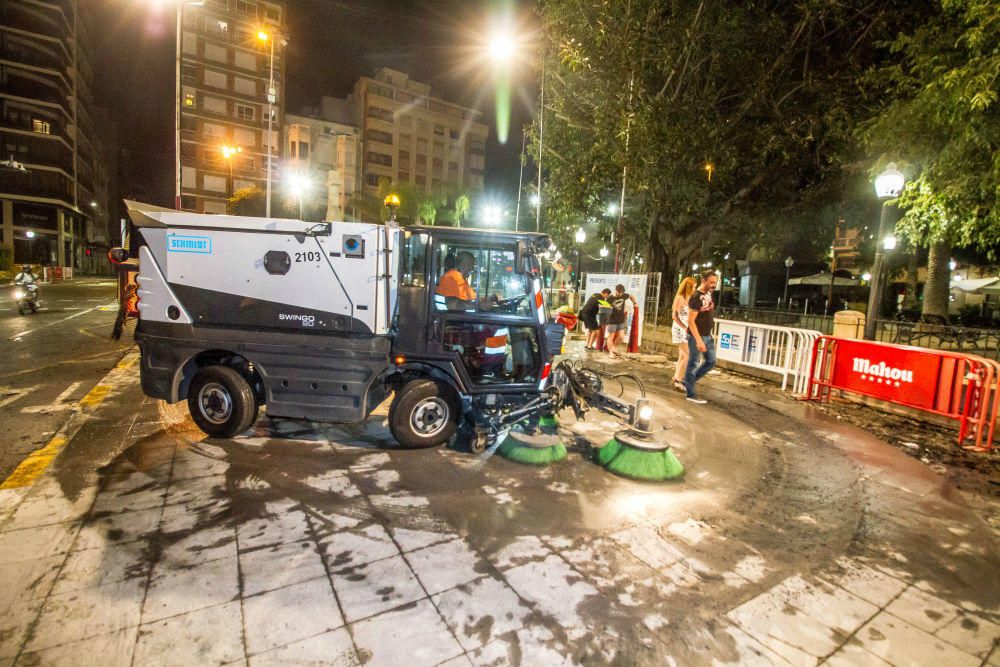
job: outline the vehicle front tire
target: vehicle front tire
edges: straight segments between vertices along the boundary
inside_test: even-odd
[[[225,366],[215,365],[200,369],[191,382],[188,392],[188,407],[193,420],[199,428],[209,436],[221,438],[231,438],[247,430],[256,421],[258,408],[252,389],[244,377],[234,369]]]
[[[460,415],[459,403],[451,388],[428,379],[417,379],[408,382],[398,389],[389,412],[389,427],[395,439],[404,447],[410,449],[433,447],[446,443],[455,433]]]

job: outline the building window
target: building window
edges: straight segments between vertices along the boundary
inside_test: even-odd
[[[229,8],[229,0],[207,0],[207,5],[211,8],[221,11],[226,12]]]
[[[399,182],[403,183],[407,183],[410,182],[410,174],[406,172],[399,172]]]
[[[187,108],[195,108],[195,95],[190,93],[186,93],[184,100],[184,106]]]
[[[196,203],[196,198],[192,195],[183,195],[181,198],[181,206],[182,210],[194,210]]]
[[[391,88],[383,86],[375,85],[370,85],[369,90],[371,94],[391,99],[393,98],[393,92]]]
[[[389,182],[392,180],[387,177],[372,173],[368,173],[366,176],[366,184],[369,186],[376,187],[379,185],[380,179],[384,179]]]
[[[239,13],[249,17],[257,17],[257,5],[243,0],[236,0],[236,9]]]
[[[440,125],[434,125],[434,134],[438,136],[444,136],[444,127]]]
[[[182,65],[182,81],[189,83],[195,83],[197,80],[197,69],[195,65],[186,63]]]
[[[32,119],[32,128],[33,132],[37,133],[46,134],[51,134],[51,127],[50,123],[39,119]]]
[[[217,114],[221,114],[223,115],[228,113],[227,104],[226,100],[224,99],[207,96],[203,96],[202,101],[202,108],[206,111]]]
[[[393,144],[393,137],[391,133],[370,129],[366,131],[366,138],[370,140],[388,144]]]
[[[410,159],[410,155],[409,151],[401,150],[398,152],[399,166],[409,166]]]
[[[393,123],[394,117],[393,111],[373,106],[370,106],[368,110],[368,115],[369,117]]]
[[[237,118],[244,120],[251,121],[255,120],[255,107],[237,103],[235,106]]]
[[[449,134],[451,139],[453,140],[457,140],[461,137],[460,136],[459,132],[455,130],[450,130]]]
[[[406,114],[400,116],[400,126],[404,129],[408,130],[412,128],[412,118]]]
[[[224,34],[228,34],[228,23],[220,20],[215,22],[215,28],[216,32]]]
[[[392,156],[374,152],[368,152],[368,159],[370,163],[385,166],[392,167]]]
[[[303,160],[308,159],[309,155],[310,144],[299,141],[299,152],[298,157]]]
[[[223,192],[227,192],[227,181],[226,177],[206,174],[203,177],[203,189],[208,191]]]
[[[211,70],[205,70],[203,74],[203,79],[205,85],[220,89],[226,89],[228,86],[228,78],[225,73]]]
[[[472,151],[481,152],[485,152],[485,139],[480,136],[472,136],[469,142],[470,147]]]
[[[272,22],[280,23],[281,17],[280,9],[270,6],[264,5],[264,11],[265,19]]]

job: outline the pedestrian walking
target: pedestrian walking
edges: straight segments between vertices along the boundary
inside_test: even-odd
[[[600,328],[598,321],[598,313],[602,303],[607,303],[606,301],[610,296],[611,290],[605,287],[601,292],[592,294],[579,312],[580,318],[588,332],[585,349],[590,350],[597,349],[598,336]]]
[[[672,325],[671,330],[672,342],[677,345],[678,358],[673,379],[673,387],[679,391],[687,392],[684,382],[689,357],[688,340],[688,329],[689,301],[696,290],[697,284],[694,278],[688,276],[681,281],[673,301],[671,312],[672,316]]]
[[[712,295],[718,283],[718,276],[713,270],[704,270],[701,275],[701,282],[688,301],[688,345],[689,355],[684,382],[687,400],[699,404],[706,404],[706,400],[697,397],[695,389],[697,381],[712,369],[716,362],[715,342],[712,335],[714,324],[714,304]]]
[[[607,333],[607,349],[610,357],[615,358],[621,357],[616,350],[616,345],[623,340],[627,324],[626,303],[630,301],[634,304],[632,297],[625,292],[624,285],[618,284],[615,288],[615,294],[610,297],[611,311],[606,329]]]

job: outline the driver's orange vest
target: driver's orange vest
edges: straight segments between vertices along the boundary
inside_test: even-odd
[[[445,297],[456,298],[465,301],[471,301],[476,299],[476,293],[470,286],[461,272],[456,269],[451,269],[442,276],[438,284],[436,291],[437,294]]]

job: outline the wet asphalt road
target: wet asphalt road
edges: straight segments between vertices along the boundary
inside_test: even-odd
[[[52,435],[69,417],[76,405],[118,361],[131,341],[116,342],[108,340],[115,317],[115,284],[111,278],[83,278],[71,282],[41,285],[40,311],[36,314],[19,315],[7,287],[0,289],[0,422],[0,479],[6,478],[26,455],[44,445]]]
[[[569,450],[568,460],[541,469],[445,449],[400,451],[385,426],[385,405],[363,424],[335,425],[262,418],[251,431],[228,442],[203,438],[181,406],[136,399],[135,352],[101,381],[107,393],[44,474],[29,486],[0,493],[0,601],[12,609],[0,624],[0,664],[71,664],[78,655],[102,655],[105,664],[490,665],[1000,665],[1000,589],[997,538],[946,479],[873,437],[786,397],[752,391],[732,375],[710,375],[699,390],[710,404],[694,407],[668,388],[668,368],[626,364],[646,381],[658,419],[687,471],[684,481],[645,485],[609,475],[587,459],[617,428],[615,421],[592,412],[584,423],[562,413],[561,435]]]

